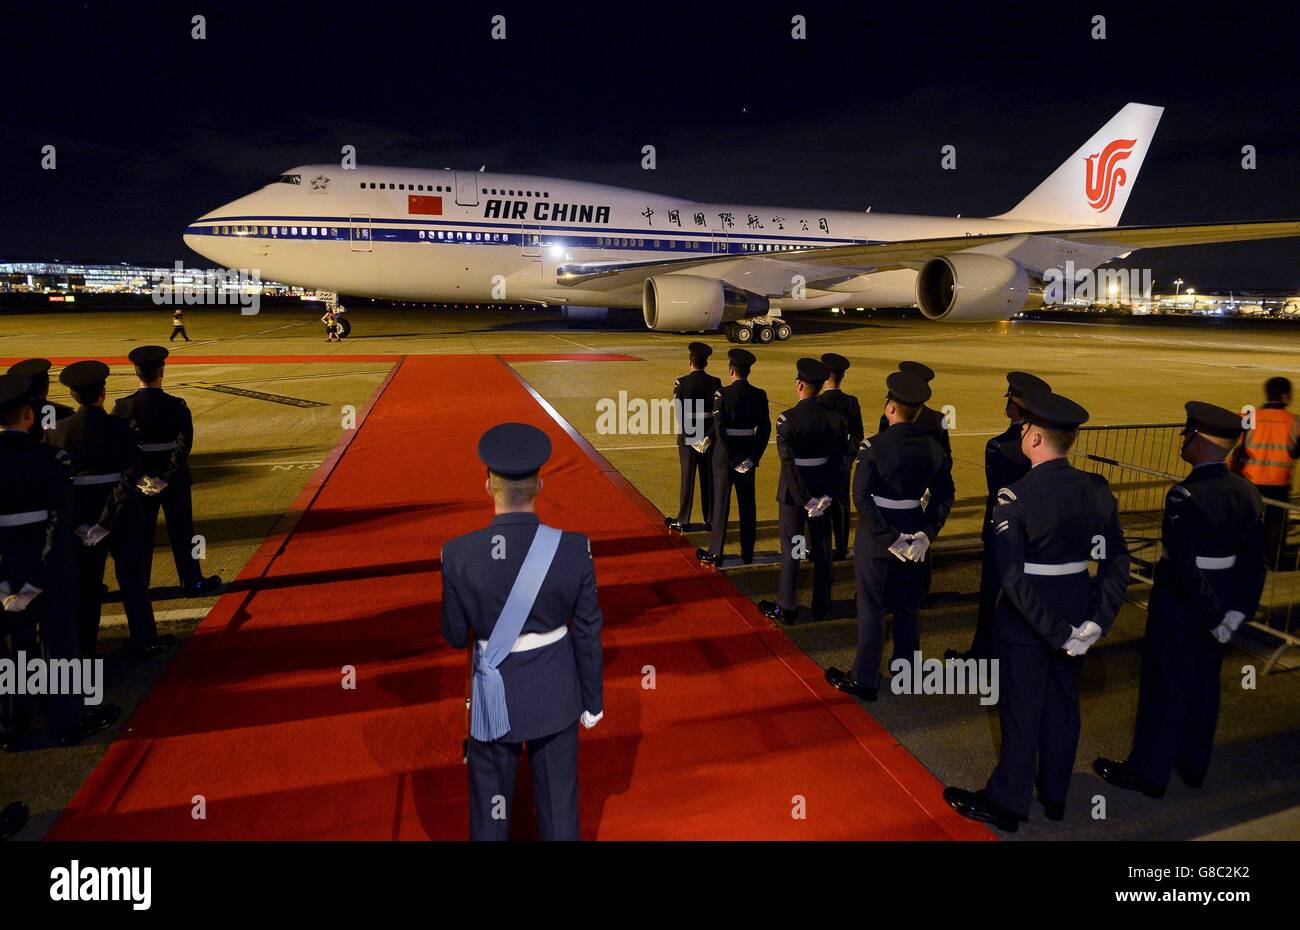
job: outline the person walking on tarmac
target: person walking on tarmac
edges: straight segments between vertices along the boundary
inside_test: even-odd
[[[187,342],[191,341],[187,333],[184,321],[184,313],[182,309],[178,307],[174,309],[172,320],[172,331],[168,341],[171,342],[179,335]]]

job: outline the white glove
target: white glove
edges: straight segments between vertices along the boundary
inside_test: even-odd
[[[706,452],[710,446],[712,441],[711,436],[706,436],[702,441],[692,444],[692,448],[698,453],[702,454]]]
[[[21,612],[44,590],[36,587],[26,583],[18,594],[10,594],[3,599],[3,607],[6,612]]]
[[[1088,650],[1100,637],[1102,633],[1101,627],[1093,621],[1089,620],[1079,627],[1072,627],[1072,635],[1063,648],[1071,656],[1083,656]]]
[[[588,729],[593,728],[603,717],[603,711],[595,715],[593,715],[584,710],[581,715],[581,721],[583,726]]]
[[[75,532],[85,546],[94,546],[106,538],[110,531],[98,524],[92,525],[82,524]]]
[[[909,545],[906,554],[907,558],[918,563],[923,561],[930,545],[930,541],[927,535],[923,532],[912,534],[912,540]]]
[[[911,534],[900,534],[898,538],[888,547],[888,551],[901,561],[907,561],[909,549],[913,538]]]
[[[162,492],[167,486],[167,482],[159,477],[145,476],[138,483],[137,487],[145,494],[149,496],[153,496]]]
[[[1210,632],[1220,643],[1227,644],[1245,619],[1245,615],[1239,611],[1232,610],[1225,613],[1223,621]]]
[[[752,459],[747,458],[734,468],[737,473],[744,474],[752,470],[754,466]]]
[[[805,508],[810,518],[816,518],[821,516],[831,504],[831,498],[827,496],[823,496],[818,498],[812,498],[806,503]]]

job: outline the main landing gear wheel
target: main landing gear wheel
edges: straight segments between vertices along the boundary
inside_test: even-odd
[[[728,329],[727,334],[728,340],[736,343],[747,344],[754,341],[755,335],[752,328],[746,325],[731,324]]]
[[[790,339],[792,335],[792,328],[788,323],[780,322],[774,328],[775,336],[778,341],[786,341]]]
[[[773,327],[766,324],[758,324],[753,329],[753,337],[757,343],[766,345],[772,343],[776,337]]]

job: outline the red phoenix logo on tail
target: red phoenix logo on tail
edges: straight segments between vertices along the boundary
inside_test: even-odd
[[[1126,183],[1126,174],[1118,164],[1130,155],[1136,139],[1118,139],[1109,143],[1099,155],[1095,153],[1086,158],[1086,175],[1085,192],[1090,205],[1096,212],[1104,212],[1111,206],[1119,187]]]

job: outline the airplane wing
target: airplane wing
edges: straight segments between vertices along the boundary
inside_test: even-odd
[[[1044,230],[819,247],[802,247],[751,255],[717,254],[659,261],[578,263],[557,267],[558,284],[600,290],[612,290],[640,284],[646,277],[689,270],[771,297],[784,295],[793,272],[803,274],[808,287],[829,286],[865,274],[901,268],[918,268],[927,260],[948,253],[971,250],[989,252],[1017,259],[1038,272],[1070,257],[1079,266],[1100,264],[1138,249],[1205,244],[1300,236],[1300,220],[1217,224],[1194,224],[1175,226],[1141,226]]]

